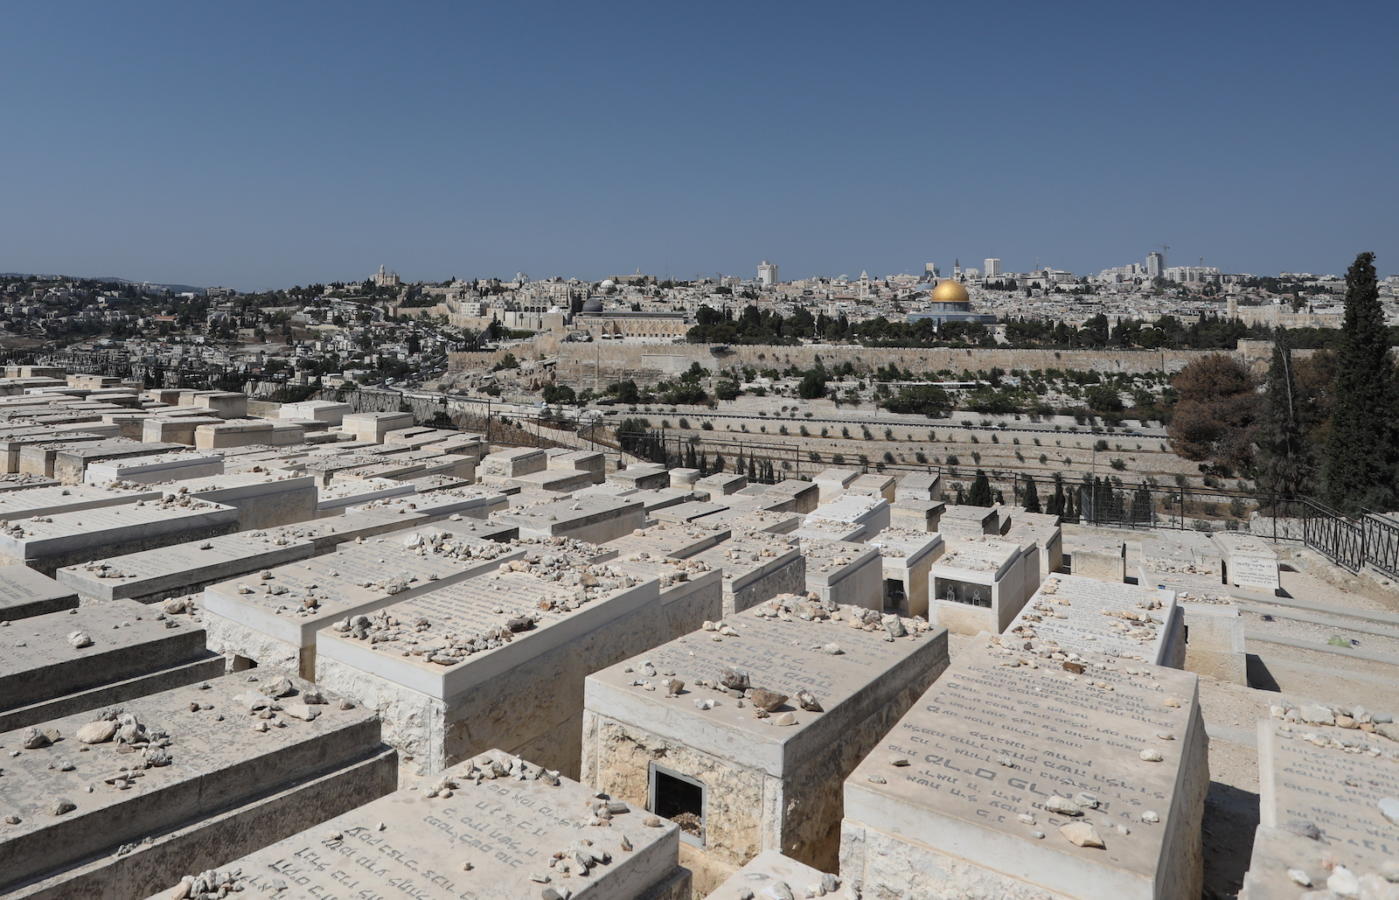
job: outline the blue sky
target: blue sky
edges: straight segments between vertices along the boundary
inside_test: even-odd
[[[905,271],[998,255],[1012,271],[1043,263],[1085,272],[1135,260],[1165,242],[1173,264],[1204,261],[1231,271],[1342,271],[1357,250],[1376,250],[1381,272],[1399,271],[1399,52],[1399,4],[1387,3],[630,3],[12,3],[0,34],[0,271],[68,272],[252,289],[364,276],[382,262],[411,279],[554,274],[592,278],[635,269],[686,278],[718,271],[749,275],[763,256],[781,263],[783,276]]]

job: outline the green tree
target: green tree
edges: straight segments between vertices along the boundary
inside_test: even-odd
[[[1374,253],[1359,253],[1346,275],[1347,288],[1342,340],[1337,357],[1334,408],[1322,474],[1323,493],[1330,504],[1342,512],[1355,513],[1362,507],[1379,510],[1393,510],[1399,501],[1396,481],[1399,477],[1399,434],[1395,368],[1391,360],[1374,265]]]
[[[803,399],[818,399],[825,396],[827,380],[825,373],[817,368],[806,372],[799,383],[798,388],[798,394]]]
[[[1034,479],[1028,479],[1026,487],[1023,494],[1022,503],[1025,510],[1030,513],[1041,513],[1041,505]]]
[[[991,506],[993,501],[991,486],[989,480],[984,470],[978,469],[967,496],[967,504],[976,506],[987,507]]]
[[[1313,465],[1311,449],[1305,438],[1304,406],[1296,379],[1286,329],[1277,329],[1271,361],[1266,381],[1262,414],[1257,436],[1259,466],[1257,477],[1260,498],[1291,499],[1308,493]]]

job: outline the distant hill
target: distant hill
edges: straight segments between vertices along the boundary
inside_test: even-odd
[[[180,284],[137,281],[115,276],[79,276],[38,273],[0,272],[0,277],[10,277],[67,278],[94,281],[126,284],[147,285],[157,288],[166,289],[174,293],[194,292],[201,293],[205,291],[204,287]]]

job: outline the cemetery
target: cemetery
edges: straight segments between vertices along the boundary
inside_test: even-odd
[[[1151,526],[1102,527],[1017,506],[961,504],[939,469],[842,465],[765,484],[751,475],[663,467],[601,443],[540,440],[529,446],[323,398],[291,403],[15,365],[0,381],[0,897],[448,897],[775,900],[805,898],[1391,898],[1399,894],[1399,587],[1381,570],[1352,568],[1254,522],[1208,533],[1177,516]]]

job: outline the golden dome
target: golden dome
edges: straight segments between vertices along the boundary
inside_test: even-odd
[[[931,293],[931,301],[945,303],[969,303],[969,295],[964,286],[958,281],[947,279],[938,283]]]

